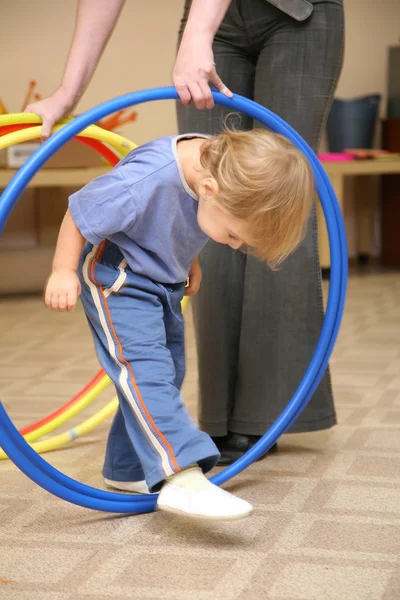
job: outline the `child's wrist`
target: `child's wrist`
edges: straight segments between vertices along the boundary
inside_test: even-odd
[[[57,274],[64,273],[68,273],[68,274],[72,273],[76,274],[77,270],[75,268],[67,266],[53,265],[52,268],[52,273],[59,273]]]

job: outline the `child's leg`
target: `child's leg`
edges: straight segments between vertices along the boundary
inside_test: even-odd
[[[136,493],[145,494],[151,493],[145,481],[145,476],[138,456],[126,430],[124,419],[120,407],[119,407],[112,423],[108,438],[104,465],[103,468],[103,474],[106,485],[115,489]],[[120,397],[120,393],[117,389],[117,396]]]
[[[118,276],[118,260],[113,257],[116,267],[105,261],[111,260],[106,251],[101,264],[100,260],[104,249],[103,245],[86,254],[82,266],[82,300],[88,318],[95,333],[95,342],[100,361],[120,392],[120,406],[128,435],[134,445],[150,489],[157,490],[166,478],[196,462],[205,473],[215,465],[219,455],[218,450],[208,435],[200,431],[187,412],[175,383],[176,373],[175,366],[166,344],[166,332],[163,312],[169,307],[164,288],[126,268],[121,279],[122,287],[118,290],[114,284]]]
[[[126,430],[125,423],[120,407],[119,407],[112,423],[108,438],[104,465],[103,470],[103,475],[106,479],[123,482],[143,481],[145,477],[141,464],[130,438]],[[122,396],[118,390],[117,390],[118,397]]]
[[[105,479],[106,484],[121,490],[129,491],[139,493],[149,493],[148,487],[145,481],[145,475],[138,456],[126,429],[125,422],[119,405],[112,423],[108,437],[104,463],[102,473]],[[101,355],[100,349],[102,345],[101,340],[98,335],[89,318],[88,322],[93,335],[99,356]],[[116,391],[120,404],[122,395],[117,387]],[[105,362],[100,359],[103,366]],[[128,485],[117,485],[122,483]]]
[[[206,479],[196,464],[171,476],[162,488],[158,500],[158,507],[164,510],[188,514],[199,517],[216,518],[241,518],[251,513],[252,507],[247,503],[218,488]],[[164,309],[164,320],[166,332],[166,342],[175,367],[175,384],[178,389],[181,387],[185,373],[184,330],[184,323],[181,312],[182,286],[178,285],[164,286],[167,301],[167,305]]]
[[[182,362],[173,358],[167,346],[167,338],[183,336],[183,322],[174,304],[183,293],[176,288],[168,289],[134,273],[124,265],[121,275],[113,273],[110,265],[98,263],[104,246],[87,253],[82,266],[82,299],[88,319],[95,333],[94,337],[100,361],[119,390],[120,407],[127,433],[134,446],[144,472],[149,489],[153,491],[159,490],[164,482],[158,501],[158,508],[194,516],[212,518],[238,518],[248,515],[252,510],[252,506],[213,485],[202,475],[215,465],[219,457],[218,450],[208,435],[200,431],[185,408],[176,383],[180,385],[182,377]],[[117,277],[122,286],[116,285]],[[135,463],[133,473],[137,473]]]

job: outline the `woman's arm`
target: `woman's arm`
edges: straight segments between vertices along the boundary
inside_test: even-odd
[[[61,84],[51,97],[27,106],[24,112],[32,112],[39,115],[43,119],[42,140],[46,139],[50,136],[52,127],[57,121],[72,110],[86,89],[115,26],[124,4],[126,0],[78,0],[75,30],[67,62]]]
[[[52,268],[52,272],[46,285],[44,301],[47,307],[53,310],[60,311],[73,311],[80,294],[81,288],[77,272],[80,257],[85,240],[74,222],[68,209],[60,229],[54,258]]]
[[[210,83],[230,98],[233,94],[224,84],[219,77],[216,70],[212,48],[214,37],[232,0],[193,0],[173,71],[173,81],[182,102],[188,105],[192,99],[197,108],[212,108],[214,105],[209,84]]]
[[[78,5],[75,31],[64,74],[60,87],[66,91],[67,97],[72,107],[76,104],[86,89],[115,26],[126,0],[79,0]]]

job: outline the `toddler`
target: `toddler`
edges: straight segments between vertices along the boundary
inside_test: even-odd
[[[159,493],[158,509],[204,518],[229,519],[246,517],[253,510],[250,504],[210,483],[205,474],[218,462],[219,452],[211,438],[199,429],[184,406],[180,393],[185,370],[184,347],[184,324],[181,312],[182,296],[195,294],[200,287],[201,271],[197,256],[209,239],[255,255],[274,269],[299,245],[304,233],[313,198],[313,176],[307,160],[288,140],[265,129],[258,129],[247,132],[226,131],[212,138],[196,134],[160,138],[131,151],[113,170],[98,178],[70,197],[68,210],[61,226],[51,273],[45,291],[45,306],[58,311],[72,311],[80,296],[93,336],[99,360],[116,387],[119,404],[108,438],[103,474],[107,486],[135,493]]]

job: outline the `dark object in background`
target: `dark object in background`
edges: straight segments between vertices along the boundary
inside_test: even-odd
[[[394,47],[389,47],[388,52],[388,67],[387,112],[387,119],[400,119],[400,46],[396,46]]]
[[[386,175],[381,178],[382,183],[381,192],[381,236],[382,240],[381,259],[383,265],[391,267],[400,267],[400,249],[399,236],[400,214],[400,175]],[[398,119],[387,119],[382,122],[382,147],[393,152],[400,152],[400,118]],[[400,62],[400,53],[399,55],[399,64]]]
[[[327,135],[329,152],[341,152],[348,148],[372,148],[374,135],[381,95],[375,94],[353,99],[334,99],[327,121]]]
[[[399,225],[400,221],[400,175],[386,175],[381,178],[382,183],[381,204],[381,222],[382,250],[381,257],[383,266],[400,267]],[[389,47],[388,52],[387,119],[382,122],[382,148],[395,152],[400,152],[400,45],[393,47]]]

